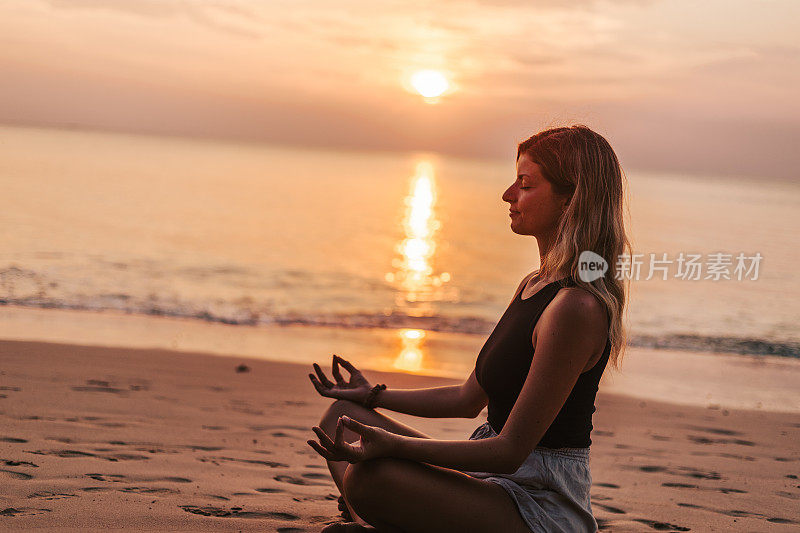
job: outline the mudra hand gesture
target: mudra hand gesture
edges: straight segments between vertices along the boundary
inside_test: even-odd
[[[370,391],[371,386],[361,372],[350,363],[337,355],[333,353],[332,369],[331,371],[336,383],[330,381],[317,363],[312,363],[317,376],[309,374],[312,383],[320,395],[332,398],[349,400],[358,403],[363,403]],[[340,364],[347,370],[350,375],[350,381],[345,381],[340,372],[339,366]]]
[[[313,440],[306,441],[316,452],[329,461],[346,461],[354,463],[374,458],[391,456],[399,436],[381,428],[360,423],[346,416],[342,416],[338,420],[333,441],[318,425],[312,428],[319,439],[319,443]],[[360,439],[352,443],[344,442],[343,431],[345,427],[360,435]]]

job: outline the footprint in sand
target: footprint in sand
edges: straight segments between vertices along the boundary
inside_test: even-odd
[[[14,479],[29,480],[33,478],[33,476],[29,474],[10,470],[0,469],[0,473],[5,474],[5,475]]]
[[[69,444],[74,442],[73,439],[68,438],[64,437],[45,437],[45,441],[46,440],[62,443],[65,444]]]
[[[127,478],[126,476],[117,474],[108,474],[90,473],[86,474],[86,476],[98,481],[111,482],[120,482]]]
[[[223,449],[223,447],[215,446],[193,445],[180,445],[180,447],[190,449],[194,451],[218,451]]]
[[[282,489],[278,488],[257,488],[253,490],[256,490],[257,492],[264,493],[275,493],[286,492]]]
[[[654,529],[658,530],[681,531],[690,531],[691,529],[687,527],[680,526],[673,524],[646,519],[633,519],[634,521],[645,524]]]
[[[25,443],[29,442],[25,439],[12,437],[0,437],[0,442],[15,443]]]
[[[704,490],[721,492],[725,494],[733,493],[737,493],[746,494],[747,491],[739,489],[720,487],[712,488],[714,487],[700,487],[699,485],[683,483],[671,482],[666,482],[661,485],[665,487],[682,488],[689,488],[695,490]]]
[[[620,486],[612,483],[603,483],[597,482],[599,483],[593,483],[593,485],[601,487],[612,488],[620,488]]]
[[[331,479],[331,475],[322,473],[314,472],[301,473],[302,477],[310,479]]]
[[[185,483],[192,483],[191,479],[180,477],[174,477],[170,476],[164,477],[147,477],[133,476],[129,477],[124,475],[116,474],[88,473],[84,475],[97,481],[110,482],[162,482]]]
[[[124,487],[116,490],[128,493],[153,494],[179,494],[181,493],[178,489],[164,488],[140,487]]]
[[[775,518],[767,518],[766,521],[771,523],[788,524],[800,524],[800,522],[789,519],[781,518],[777,517]]]
[[[218,507],[208,506],[201,507],[190,505],[179,505],[186,512],[203,516],[221,517],[244,518],[283,519],[281,520],[297,520],[301,517],[289,513],[281,512],[254,510],[252,511],[246,511],[239,507],[232,507],[228,509]]]
[[[204,496],[215,499],[224,501],[228,501],[231,499],[230,498],[223,496],[219,495],[208,494],[204,495]]]
[[[703,471],[690,467],[678,467],[678,469],[673,469],[658,465],[646,465],[644,466],[632,466],[627,468],[637,469],[644,472],[653,473],[664,473],[672,475],[676,475],[692,477],[701,479],[720,480],[723,478],[719,473],[711,471]]]
[[[50,455],[62,458],[85,458],[90,457],[107,460],[111,462],[137,460],[149,460],[150,458],[146,456],[136,455],[132,454],[120,453],[105,455],[98,454],[76,450],[61,449],[63,450],[24,450],[25,452],[40,455]]]
[[[9,507],[2,510],[0,510],[0,516],[15,516],[22,515],[33,516],[48,513],[53,511],[51,509],[37,508],[31,508],[25,507],[13,508]]]
[[[111,387],[89,386],[72,386],[71,389],[78,392],[103,392],[119,394],[126,394],[128,391],[124,389],[113,388]]]
[[[691,435],[687,435],[687,439],[695,443],[700,444],[734,444],[746,446],[754,446],[757,444],[754,442],[741,439],[717,438],[710,438],[702,436]]]
[[[0,390],[4,391],[19,392],[21,391],[21,387],[9,386],[0,386]]]
[[[198,461],[203,462],[209,462],[218,466],[220,463],[225,462],[241,463],[265,466],[272,468],[289,468],[288,464],[271,461],[256,460],[250,459],[242,459],[220,456],[205,456],[197,458]]]
[[[698,426],[690,425],[686,425],[685,428],[693,430],[698,431],[706,432],[719,435],[736,436],[744,435],[743,433],[736,431],[726,429],[710,427]]]
[[[739,460],[752,461],[750,462],[757,460],[753,457],[749,456],[744,456],[735,454],[727,453],[720,453],[716,455],[720,456],[718,457],[730,458]]]
[[[81,392],[102,392],[118,394],[127,394],[127,390],[111,386],[110,382],[102,380],[89,379],[84,386],[74,386],[70,388],[74,391]]]
[[[593,506],[595,506],[608,512],[615,514],[626,514],[626,511],[623,510],[615,507],[603,504],[597,503],[593,503]]]
[[[310,482],[304,479],[299,478],[287,475],[278,475],[273,478],[278,481],[292,484],[297,485],[323,485],[326,483],[318,483]]]
[[[690,503],[678,502],[677,505],[681,507],[685,507],[709,511],[728,516],[738,517],[761,518],[770,523],[793,524],[800,524],[800,521],[779,517],[768,517],[760,513],[734,509],[720,509],[708,507]]]
[[[0,462],[2,462],[7,466],[25,466],[29,467],[38,468],[38,465],[35,464],[30,462],[24,461],[20,461],[8,460],[2,459],[4,460],[0,460]]]
[[[78,495],[70,493],[60,493],[49,491],[39,491],[31,494],[26,497],[30,499],[33,498],[49,500],[65,499],[78,497]]]

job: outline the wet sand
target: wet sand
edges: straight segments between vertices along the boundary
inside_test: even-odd
[[[0,528],[115,529],[210,531],[316,531],[337,518],[337,491],[322,460],[305,442],[330,400],[318,396],[308,380],[309,365],[154,349],[127,349],[0,340]],[[638,398],[604,391],[601,386],[595,415],[591,461],[593,479],[592,506],[603,531],[796,531],[800,526],[800,413],[737,409],[718,405],[696,406]],[[383,411],[439,439],[464,439],[485,420],[486,410],[478,418],[429,420]],[[368,379],[402,389],[455,383],[451,379],[365,371]],[[241,363],[248,371],[236,371]]]

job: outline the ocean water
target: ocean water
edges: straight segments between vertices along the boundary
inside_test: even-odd
[[[348,328],[416,329],[487,335],[507,305],[522,277],[539,266],[535,239],[512,233],[502,193],[514,178],[513,146],[506,161],[474,160],[422,153],[383,153],[272,146],[257,144],[34,128],[0,127],[0,185],[3,199],[0,223],[0,305],[121,312],[247,325],[312,324]],[[627,169],[630,206],[628,226],[635,252],[646,254],[641,278],[633,281],[628,319],[633,346],[800,357],[798,247],[800,184],[781,181],[645,172]],[[742,279],[718,279],[688,280],[676,277],[677,264],[668,265],[668,279],[646,279],[650,252],[674,260],[680,253],[700,255],[705,266],[715,253],[761,257],[756,280],[753,270]]]

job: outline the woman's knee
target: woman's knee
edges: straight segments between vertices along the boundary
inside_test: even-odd
[[[380,498],[385,497],[385,490],[394,482],[399,481],[402,475],[403,461],[392,458],[376,458],[348,465],[343,478],[343,485],[349,501],[352,501],[354,506],[360,504],[369,504],[376,496]],[[383,492],[384,496],[380,496]]]
[[[350,400],[337,399],[327,408],[322,418],[322,422],[334,422],[342,415],[352,416],[358,412],[359,408],[363,410],[363,406]]]

